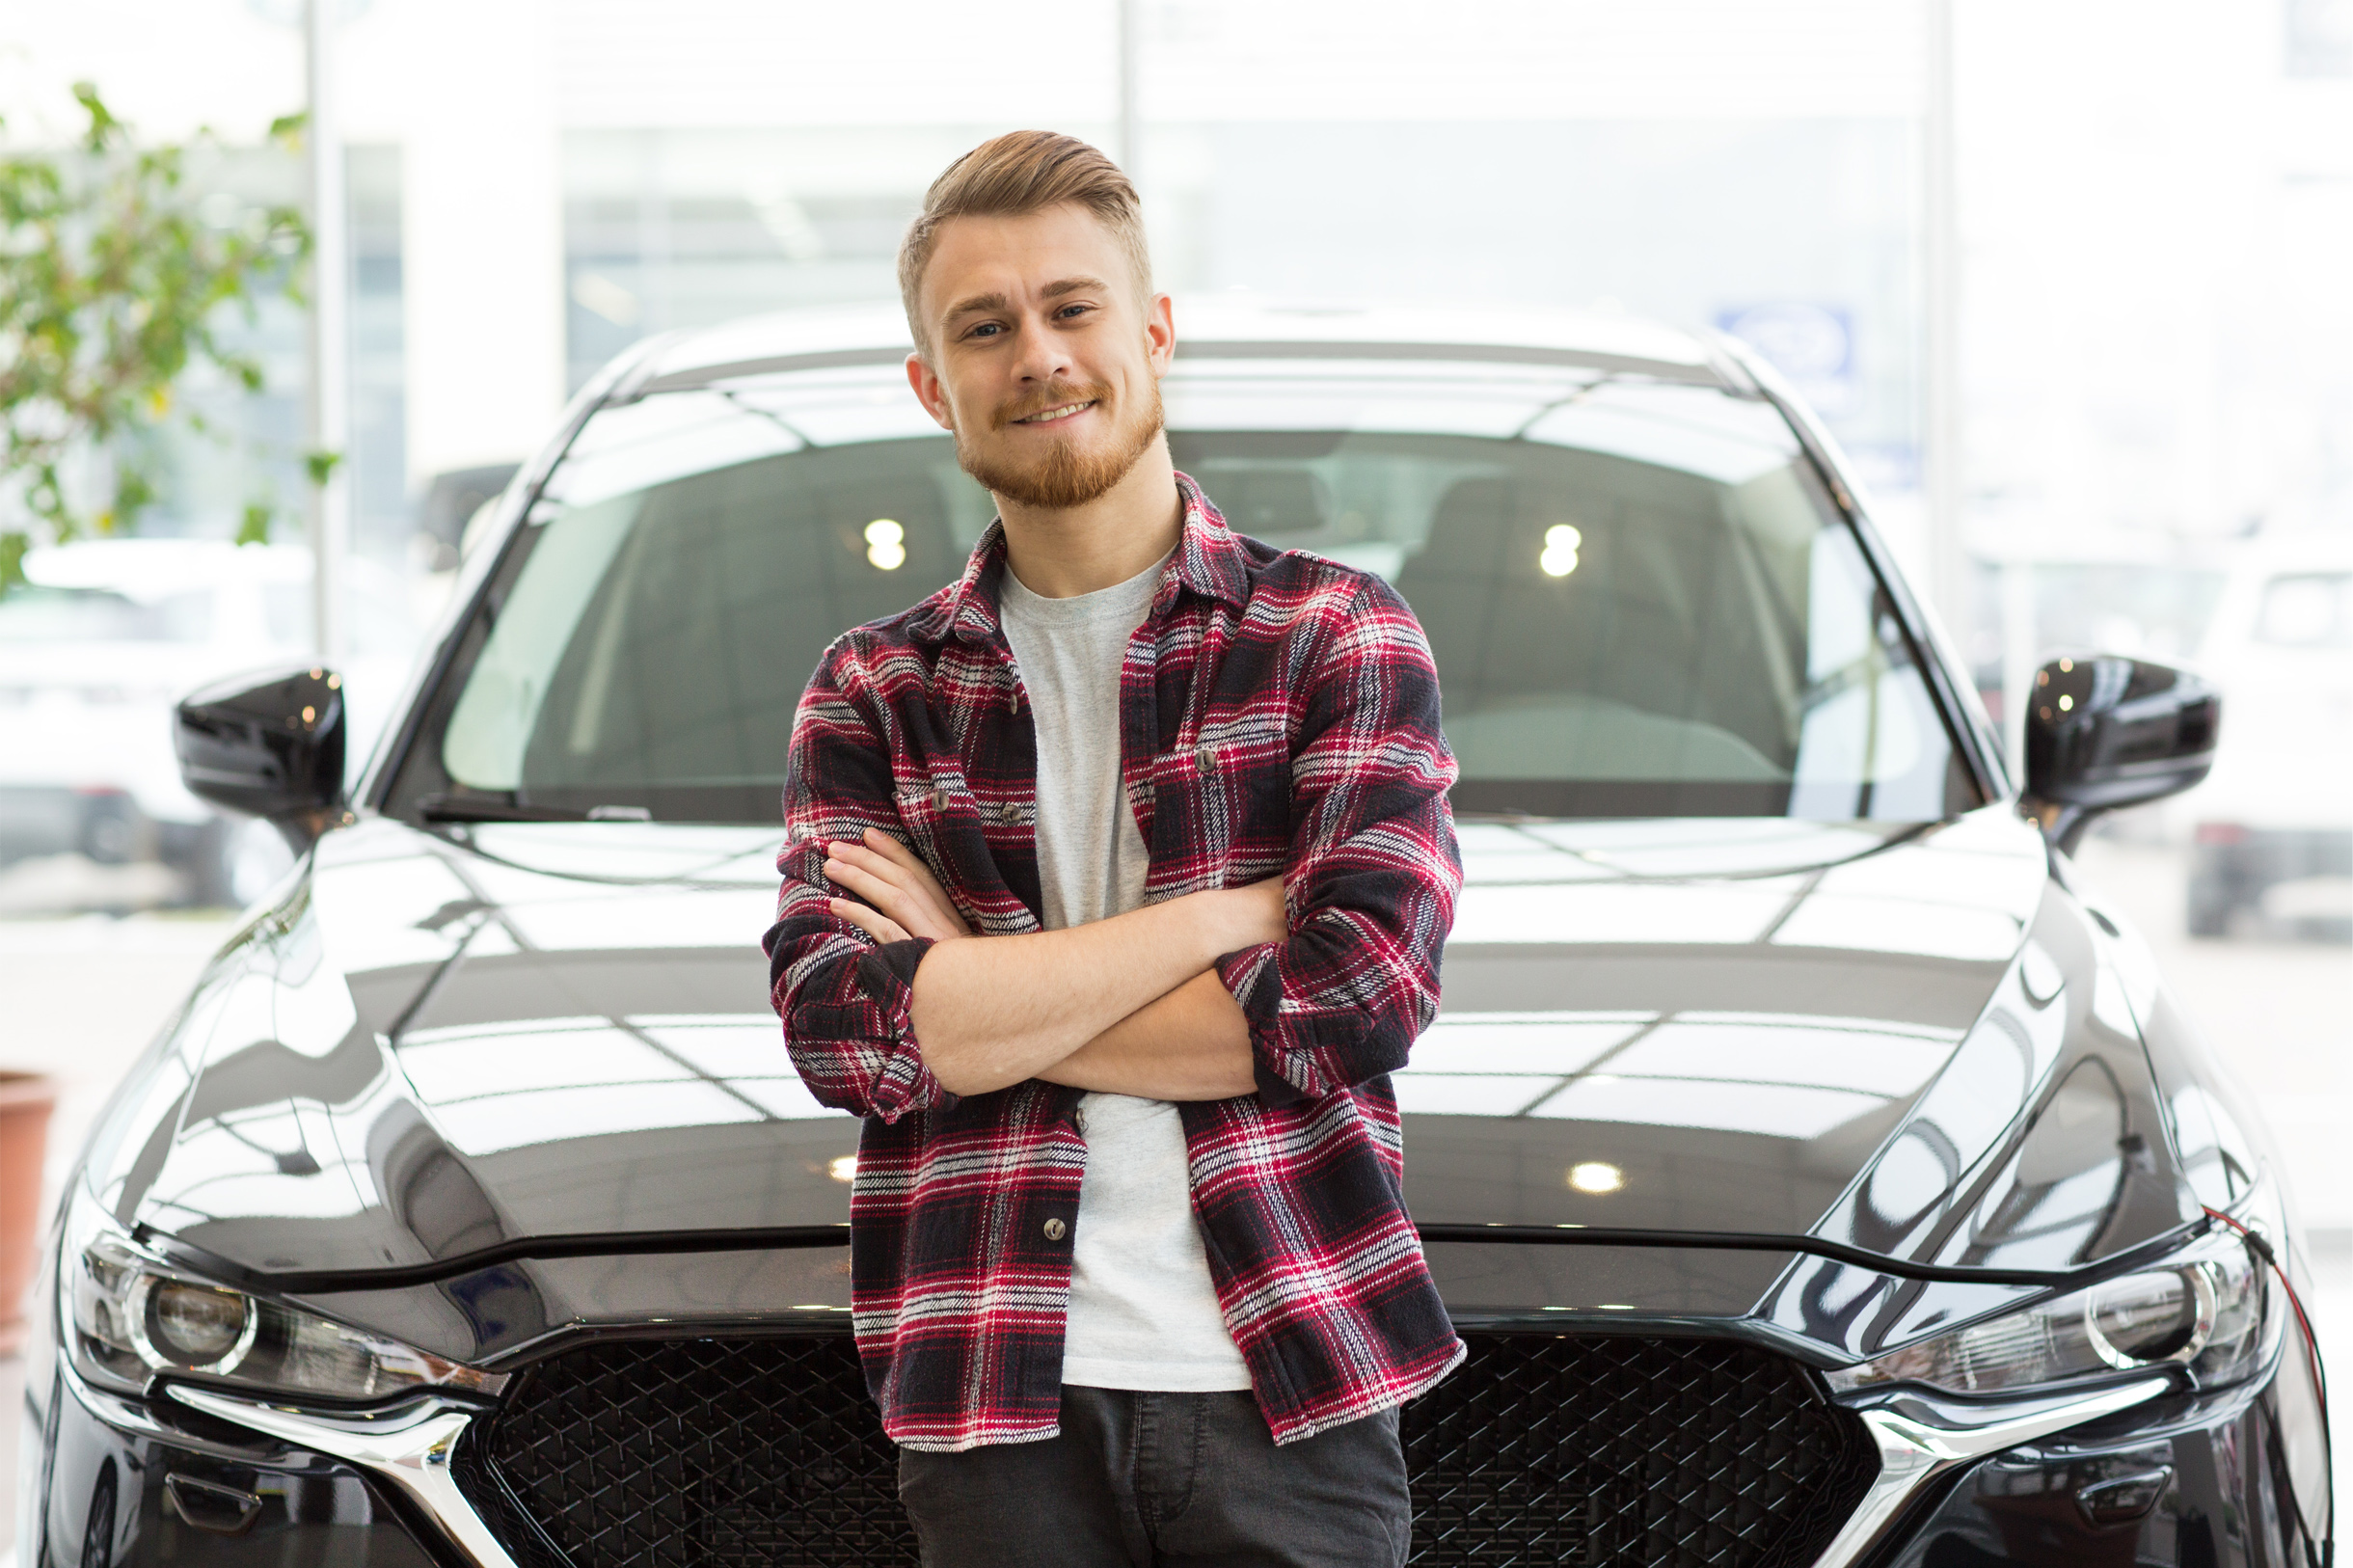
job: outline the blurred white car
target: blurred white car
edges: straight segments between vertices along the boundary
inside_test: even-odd
[[[109,539],[37,550],[25,556],[26,582],[0,598],[0,866],[37,855],[77,853],[102,865],[158,860],[181,873],[181,897],[193,903],[243,905],[290,862],[276,834],[261,824],[226,819],[183,789],[172,746],[171,709],[181,693],[215,677],[307,655],[311,646],[311,554],[302,548],[181,539]],[[421,635],[404,580],[365,560],[349,565],[347,642],[353,765],[362,762]]]
[[[2227,715],[2217,765],[2205,785],[2185,800],[2197,819],[2187,923],[2194,935],[2223,935],[2243,925],[2341,938],[2353,930],[2353,532],[2292,534],[2258,542],[2231,577],[2200,662],[2225,694]]]

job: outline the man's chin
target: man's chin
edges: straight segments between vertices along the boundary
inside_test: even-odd
[[[992,469],[983,472],[967,465],[967,472],[1002,502],[1036,510],[1068,510],[1088,505],[1117,486],[1125,473],[1107,475],[1098,471],[1076,471],[1052,467],[1033,467],[1025,470]]]
[[[1039,510],[1065,510],[1088,505],[1118,486],[1131,473],[1157,432],[1156,425],[1142,443],[1131,446],[1101,441],[1083,446],[1071,441],[1059,442],[1044,453],[1019,459],[1002,451],[978,453],[960,447],[960,467],[1003,501]]]

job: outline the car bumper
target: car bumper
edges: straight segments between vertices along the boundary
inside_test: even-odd
[[[2166,1394],[2060,1435],[1994,1450],[1911,1490],[1868,1542],[1849,1538],[1829,1557],[1894,1568],[2084,1568],[2304,1562],[2301,1519],[2324,1533],[2330,1503],[2316,1405],[2303,1362],[2292,1347],[2269,1378],[2213,1395]],[[504,1554],[458,1544],[482,1523],[463,1503],[400,1481],[381,1451],[359,1464],[192,1410],[173,1398],[125,1399],[89,1389],[66,1373],[34,1409],[43,1458],[27,1466],[27,1568],[203,1562],[401,1568],[507,1562]],[[1419,1562],[1448,1562],[1444,1542],[1424,1541]],[[376,1448],[420,1447],[393,1434],[374,1436]]]
[[[434,1541],[430,1525],[384,1481],[352,1464],[203,1416],[167,1399],[116,1398],[62,1373],[30,1411],[39,1454],[23,1467],[28,1495],[19,1497],[22,1568],[144,1568],[148,1565],[270,1564],[274,1568],[449,1568],[466,1560]]]

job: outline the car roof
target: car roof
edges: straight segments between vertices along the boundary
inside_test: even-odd
[[[1269,302],[1230,294],[1177,298],[1175,311],[1178,359],[1344,359],[1475,361],[1569,365],[1710,385],[1741,385],[1743,377],[1701,338],[1656,323],[1609,314],[1551,310],[1493,311]],[[903,311],[894,304],[777,312],[677,335],[657,344],[630,377],[632,393],[677,391],[755,374],[896,363],[913,348]]]
[[[2249,570],[2257,575],[2353,570],[2353,527],[2315,527],[2258,535],[2246,556]]]
[[[139,601],[153,601],[182,593],[209,590],[241,583],[308,585],[311,580],[311,552],[297,545],[237,545],[224,539],[166,538],[98,538],[38,548],[27,553],[22,563],[26,580],[37,586],[66,589],[103,589]],[[368,560],[351,559],[344,566],[357,579],[381,579],[384,570]]]
[[[135,599],[149,599],[238,581],[309,581],[311,574],[309,550],[290,546],[238,546],[224,540],[178,538],[86,539],[29,551],[22,563],[27,581],[43,587],[113,590]]]

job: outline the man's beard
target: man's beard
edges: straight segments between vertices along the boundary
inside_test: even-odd
[[[1147,397],[1136,405],[1132,417],[1113,426],[1106,436],[1090,446],[1067,439],[1050,443],[1039,458],[1025,464],[968,438],[961,426],[955,431],[960,467],[1002,500],[1041,510],[1062,510],[1089,504],[1123,480],[1160,434],[1165,417],[1156,380],[1146,378]],[[1021,418],[1074,402],[1095,401],[1098,409],[1117,408],[1106,386],[1054,382],[995,421],[1000,430]]]

